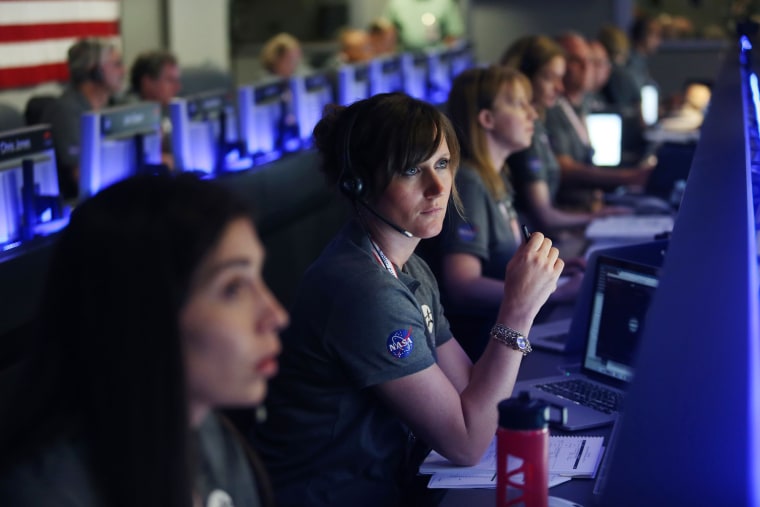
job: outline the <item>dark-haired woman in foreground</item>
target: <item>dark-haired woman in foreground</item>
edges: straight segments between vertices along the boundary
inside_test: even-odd
[[[140,177],[118,183],[78,206],[56,246],[41,307],[39,338],[3,405],[0,423],[0,505],[133,506],[255,506],[272,504],[267,482],[259,463],[231,428],[213,413],[216,407],[260,405],[266,393],[268,379],[276,372],[280,343],[277,335],[288,319],[260,277],[264,254],[245,206],[227,191],[187,175],[175,177]]]
[[[459,147],[451,124],[434,106],[399,94],[381,94],[328,113],[314,131],[328,181],[353,204],[356,214],[305,274],[292,311],[292,326],[283,336],[282,370],[273,383],[267,403],[269,418],[256,432],[256,443],[272,476],[280,506],[395,506],[417,502],[405,488],[416,472],[415,442],[423,442],[456,463],[467,466],[478,461],[495,435],[498,401],[510,396],[523,355],[531,351],[526,337],[536,314],[554,289],[563,265],[550,241],[537,232],[519,248],[506,268],[504,297],[490,340],[480,360],[473,365],[450,331],[441,306],[437,284],[428,266],[413,253],[420,239],[439,235],[452,194],[452,184],[459,161]]]

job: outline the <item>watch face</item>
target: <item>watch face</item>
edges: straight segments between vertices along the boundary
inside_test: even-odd
[[[521,350],[525,350],[527,346],[527,341],[525,337],[521,336],[516,339],[516,343],[520,351]]]

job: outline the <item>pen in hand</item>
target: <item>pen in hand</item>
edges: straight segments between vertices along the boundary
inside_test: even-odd
[[[522,226],[522,230],[524,238],[526,243],[530,240],[531,234],[528,229],[527,226],[528,225],[523,224]]]

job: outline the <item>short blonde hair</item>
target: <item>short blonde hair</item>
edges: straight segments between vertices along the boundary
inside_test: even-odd
[[[279,60],[288,52],[295,49],[300,49],[300,43],[295,37],[287,33],[279,33],[268,40],[262,49],[260,55],[260,60],[263,67],[269,71],[272,72],[277,61]]]

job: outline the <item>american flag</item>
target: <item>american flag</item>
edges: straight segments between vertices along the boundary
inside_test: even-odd
[[[99,37],[111,40],[119,40],[120,0],[23,0],[0,0],[0,89],[24,87],[52,81],[64,81],[68,79],[66,60],[67,50],[78,39],[84,37]]]

